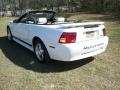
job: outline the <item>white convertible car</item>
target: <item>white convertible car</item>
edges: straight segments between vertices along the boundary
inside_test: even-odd
[[[7,35],[9,40],[11,41],[13,40],[18,43],[25,47],[34,52],[39,62],[47,62],[51,59],[59,60],[64,61],[71,61],[78,60],[96,55],[101,53],[105,51],[108,43],[108,37],[106,36],[106,32],[104,24],[104,22],[68,22],[64,20],[66,19],[62,17],[58,18],[55,18],[55,12],[53,11],[30,11],[21,16],[20,18],[9,22],[9,23],[7,26]]]

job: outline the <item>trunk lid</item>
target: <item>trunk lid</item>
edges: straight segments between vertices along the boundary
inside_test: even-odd
[[[76,42],[78,42],[90,40],[101,38],[104,36],[103,33],[103,29],[105,28],[104,23],[105,22],[82,22],[84,23],[79,23],[65,24],[61,24],[58,29],[64,29],[64,32],[77,32]]]

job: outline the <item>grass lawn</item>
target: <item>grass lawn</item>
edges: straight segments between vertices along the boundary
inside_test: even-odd
[[[0,18],[0,90],[120,90],[120,22],[116,21],[110,16],[106,15],[92,14],[77,14],[70,17],[69,16],[69,20],[85,19],[88,20],[100,20],[105,21],[107,31],[110,38],[109,45],[107,49],[104,53],[98,55],[93,58],[86,59],[73,62],[68,62],[52,61],[51,63],[47,64],[41,64],[37,62],[33,53],[16,43],[11,43],[7,40],[6,35],[6,25],[8,21],[14,19],[9,17]]]

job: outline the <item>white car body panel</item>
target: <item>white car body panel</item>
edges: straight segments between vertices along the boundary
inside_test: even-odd
[[[104,22],[89,22],[73,23],[63,22],[65,23],[60,23],[60,24],[56,22],[56,24],[50,25],[39,25],[33,24],[15,23],[11,22],[7,25],[9,26],[13,36],[13,40],[27,48],[32,51],[34,51],[33,46],[33,38],[36,37],[40,38],[43,42],[46,47],[50,57],[52,59],[64,61],[71,61],[78,60],[92,56],[96,55],[105,51],[108,44],[108,40],[109,40],[107,36],[103,36],[102,28],[103,30],[104,28]],[[77,34],[76,41],[75,43],[71,43],[65,44],[59,43],[59,39],[61,35],[64,32],[76,32]],[[91,39],[86,39],[85,33],[90,31],[94,31],[95,33],[94,37]],[[98,25],[98,27],[90,28],[84,28],[85,25]]]

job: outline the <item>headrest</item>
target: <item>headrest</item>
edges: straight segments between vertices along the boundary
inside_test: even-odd
[[[38,24],[43,24],[47,23],[47,18],[38,18]]]
[[[59,17],[55,20],[58,22],[65,22],[65,18],[63,17]]]

